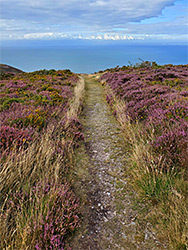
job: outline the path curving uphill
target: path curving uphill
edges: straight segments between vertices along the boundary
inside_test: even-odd
[[[75,187],[78,193],[82,198],[82,202],[84,203],[82,212],[84,215],[82,228],[77,234],[71,244],[72,250],[113,250],[117,249],[126,250],[135,249],[152,250],[167,249],[156,238],[154,232],[151,231],[151,226],[146,223],[142,228],[137,221],[137,211],[133,207],[133,202],[135,194],[131,188],[128,181],[129,177],[126,173],[126,162],[128,155],[120,128],[118,123],[114,117],[106,101],[103,87],[91,76],[85,76],[86,92],[84,109],[80,118],[84,128],[85,140],[85,144],[78,149],[76,155],[76,169],[74,170],[77,181]]]

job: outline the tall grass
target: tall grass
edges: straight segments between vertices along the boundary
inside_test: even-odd
[[[25,149],[16,150],[12,149],[11,153],[6,157],[1,157],[0,168],[0,193],[1,191],[0,204],[1,208],[0,213],[0,249],[24,250],[27,249],[68,249],[65,243],[67,237],[79,227],[79,216],[78,212],[79,202],[70,186],[67,173],[69,166],[69,161],[73,149],[78,140],[81,138],[81,134],[73,121],[75,121],[80,110],[81,102],[84,89],[84,83],[81,78],[74,90],[74,97],[71,101],[68,108],[67,113],[63,113],[63,118],[61,115],[61,110],[56,111],[56,116],[59,117],[57,123],[49,122],[48,126],[43,132],[33,135],[32,143]]]
[[[183,250],[188,248],[188,194],[187,192],[188,188],[187,169],[185,168],[180,169],[177,165],[171,163],[171,159],[166,158],[161,154],[160,154],[155,151],[151,142],[155,137],[155,129],[152,123],[147,128],[147,133],[144,125],[138,121],[132,122],[126,111],[126,103],[117,97],[109,86],[105,86],[108,97],[111,96],[110,103],[111,106],[117,119],[121,125],[125,140],[125,142],[129,148],[130,156],[128,162],[130,170],[131,180],[132,184],[137,191],[140,198],[140,200],[145,200],[150,208],[147,216],[152,221],[158,232],[159,237],[167,240],[169,244],[169,249]]]
[[[70,103],[70,107],[67,113],[67,117],[69,118],[70,117],[77,117],[82,107],[83,96],[84,94],[85,86],[85,82],[83,78],[81,77],[79,77],[79,84],[76,85],[74,89],[74,95],[71,105]]]

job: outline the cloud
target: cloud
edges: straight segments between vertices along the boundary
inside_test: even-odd
[[[85,36],[80,37],[81,39],[94,40],[117,40],[115,41],[120,40],[131,40],[135,39],[131,36],[122,35],[114,34],[105,34],[103,35],[89,36],[83,37]],[[79,38],[78,36],[77,38]]]
[[[140,39],[147,39],[147,37],[154,37],[157,35],[165,37],[171,37],[179,34],[182,38],[187,30],[186,19],[187,14],[185,9],[187,5],[185,0],[127,0],[71,0],[67,1],[63,0],[1,0],[1,7],[2,11],[1,16],[1,34],[3,39],[37,39],[68,38],[85,39],[108,40],[123,40]]]
[[[159,40],[162,41],[166,40],[171,41],[177,41],[186,40],[187,36],[186,34],[179,35],[163,34],[147,34],[143,33],[137,34],[127,35],[112,33],[106,33],[102,35],[96,34],[98,35],[92,34],[94,35],[85,35],[77,34],[71,35],[67,33],[62,33],[54,32],[56,33],[48,32],[42,32],[40,33],[29,33],[22,35],[18,35],[14,38],[16,38],[16,40],[49,40],[64,39],[73,40],[71,39],[86,40],[90,40],[111,41],[130,41],[134,40],[139,41],[151,41],[151,40],[155,41]],[[9,35],[9,38],[13,38],[13,36],[14,35]]]
[[[174,0],[145,0],[143,3],[143,0],[117,0],[72,0],[67,1],[63,0],[1,0],[2,18],[11,19],[35,21],[35,20],[39,20],[42,22],[51,21],[49,22],[69,23],[69,24],[75,21],[75,20],[83,24],[87,21],[87,25],[91,25],[96,24],[100,25],[102,21],[102,23],[109,24],[114,23],[118,24],[122,24],[126,21],[139,21],[145,18],[153,17],[159,15],[164,7],[173,4]]]
[[[47,32],[49,33],[32,33],[26,34],[22,37],[25,39],[43,39],[51,37],[52,37],[55,35],[51,32]]]
[[[66,33],[62,33],[54,32],[56,33],[50,32],[42,32],[40,33],[27,33],[23,35],[19,35],[15,38],[23,40],[24,39],[31,40],[35,39],[39,40],[44,39],[52,39],[50,40],[57,39],[69,39],[94,40],[131,40],[135,39],[131,36],[114,34],[115,33],[100,35],[84,35],[78,34],[74,35],[70,35]],[[11,36],[12,38],[12,35]]]

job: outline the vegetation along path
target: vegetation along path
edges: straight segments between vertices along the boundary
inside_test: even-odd
[[[134,193],[128,183],[129,176],[126,175],[126,162],[128,154],[124,145],[124,140],[120,130],[119,125],[112,113],[106,101],[103,87],[90,76],[85,76],[86,89],[85,104],[84,109],[80,118],[84,128],[85,142],[77,151],[75,160],[77,165],[74,171],[77,180],[75,188],[82,198],[84,215],[82,229],[77,234],[72,243],[72,250],[85,249],[97,250],[132,249],[167,249],[156,238],[148,223],[141,227],[137,221],[137,211],[133,207]]]

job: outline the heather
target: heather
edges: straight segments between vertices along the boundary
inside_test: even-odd
[[[140,194],[141,197],[151,203],[152,208],[150,212],[153,223],[157,225],[158,230],[162,232],[168,238],[171,249],[186,249],[187,243],[187,217],[188,213],[186,204],[188,200],[187,191],[188,184],[187,180],[188,162],[188,65],[168,65],[160,66],[153,62],[142,62],[142,63],[130,66],[118,67],[106,70],[102,75],[100,79],[106,87],[107,91],[107,100],[113,109],[115,115],[121,124],[126,138],[129,143],[131,172],[133,176],[133,184]]]
[[[75,74],[68,70],[42,70],[30,73],[10,74],[2,74],[0,84],[0,176],[1,180],[0,189],[1,195],[0,204],[1,208],[0,217],[0,232],[1,236],[0,247],[2,249],[69,249],[66,241],[69,236],[76,231],[79,226],[79,201],[71,187],[69,177],[69,160],[74,149],[78,146],[78,142],[83,139],[82,128],[78,118],[81,106],[81,102],[84,86],[83,81]]]
[[[188,152],[187,144],[188,140],[188,125],[187,121],[188,117],[188,96],[186,91],[188,90],[188,66],[171,66],[140,68],[130,68],[116,72],[109,72],[104,74],[101,78],[107,81],[107,85],[112,89],[113,93],[122,101],[126,104],[126,109],[125,113],[129,118],[131,123],[140,122],[142,125],[142,134],[147,133],[148,130],[153,129],[153,137],[150,142],[157,154],[163,155],[164,160],[166,160],[168,167],[183,168],[187,168],[187,164],[186,164]],[[112,97],[108,94],[107,99],[109,103],[113,101]],[[171,159],[172,165],[168,163]]]
[[[6,151],[6,153],[11,151],[11,143],[17,144],[17,146],[21,146],[20,138],[22,138],[22,142],[27,141],[27,132],[29,135],[40,133],[46,129],[49,123],[53,123],[56,124],[59,119],[57,115],[59,112],[59,117],[65,116],[68,107],[73,96],[73,89],[78,78],[77,76],[68,70],[54,71],[56,70],[42,70],[30,73],[24,73],[17,75],[13,75],[7,79],[3,76],[0,84],[1,88],[0,95],[1,100],[0,103],[0,123],[2,127],[1,130],[0,142],[1,147],[0,151],[1,155]],[[23,137],[22,133],[25,133],[25,138]]]

